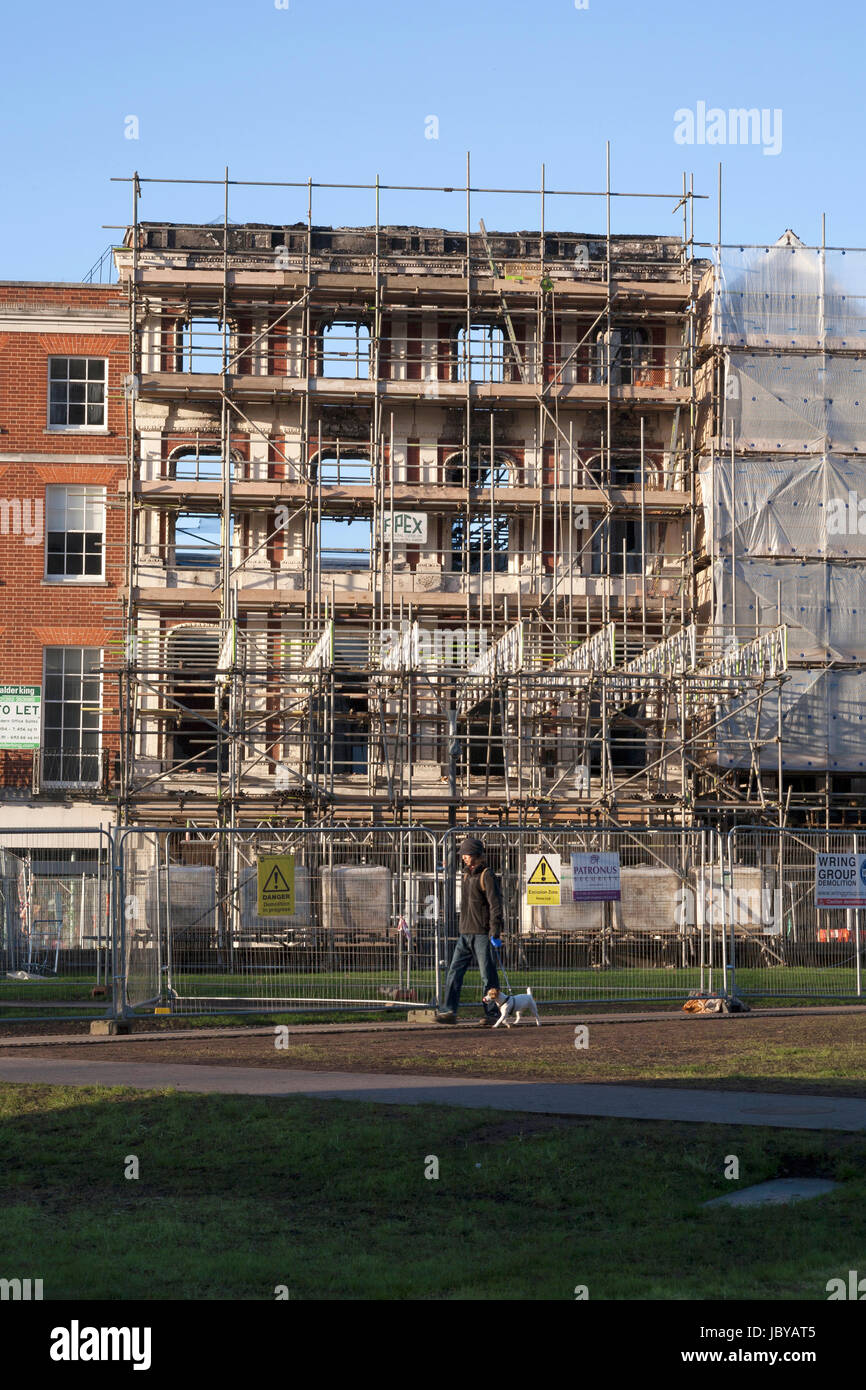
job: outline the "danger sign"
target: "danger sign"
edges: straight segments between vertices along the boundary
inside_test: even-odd
[[[295,868],[293,855],[261,856],[257,862],[257,912],[259,916],[293,916],[295,909]]]
[[[557,853],[527,853],[526,860],[526,902],[528,906],[560,906],[561,858]]]

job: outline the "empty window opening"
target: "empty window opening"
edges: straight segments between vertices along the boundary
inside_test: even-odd
[[[322,570],[369,570],[372,533],[372,521],[366,518],[330,517],[322,516],[319,539]]]
[[[647,759],[647,738],[645,726],[641,721],[643,710],[641,704],[633,704],[617,714],[610,722],[609,735],[611,762],[614,771],[626,773],[645,766]]]
[[[452,524],[451,537],[452,560],[451,565],[452,571],[473,574],[484,572],[503,573],[507,571],[509,546],[509,524],[507,519],[500,516],[491,517],[488,513],[469,517],[468,529],[465,516],[458,517]]]
[[[494,324],[476,323],[460,329],[457,336],[457,351],[458,381],[502,382],[505,378],[504,335],[502,328]]]
[[[648,370],[650,363],[649,335],[644,328],[614,328],[599,332],[596,337],[593,377],[596,384],[625,385],[633,384]]]
[[[333,754],[335,775],[367,775],[369,752],[369,730],[368,701],[365,695],[353,693],[350,688],[344,687],[343,693],[336,694],[334,716],[334,739]]]
[[[470,774],[497,777],[504,776],[505,759],[501,723],[501,711],[488,700],[475,709],[467,727],[467,752],[468,770]]]
[[[215,513],[179,512],[174,520],[174,567],[188,569],[219,568],[221,555],[221,528],[219,515]]]
[[[181,325],[180,340],[180,370],[189,373],[220,373],[223,365],[223,331],[220,319],[201,316],[194,316]]]
[[[613,518],[597,527],[592,538],[592,575],[603,575],[607,573],[613,575],[641,573],[641,545],[640,522],[632,519]]]
[[[342,672],[332,700],[327,696],[314,699],[311,704],[310,735],[312,760],[319,776],[328,778],[332,769],[335,776],[366,775],[368,770],[370,735],[369,701],[366,692],[367,678],[364,673]]]
[[[217,721],[215,673],[219,659],[220,640],[218,634],[199,630],[182,629],[169,634],[166,644],[169,691],[172,698],[170,707],[175,711],[170,736],[169,756],[171,768],[190,772],[215,773],[217,765],[217,731],[211,726]]]
[[[323,327],[321,334],[321,352],[320,375],[328,378],[368,379],[370,375],[370,330],[366,323],[350,320],[335,320]]]

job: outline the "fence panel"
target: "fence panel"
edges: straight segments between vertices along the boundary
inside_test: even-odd
[[[173,829],[123,832],[120,843],[127,907],[124,934],[126,1005],[129,1010],[165,1007],[177,1014],[377,1009],[400,1003],[401,1008],[426,1007],[435,996],[439,913],[434,836],[421,828],[236,828],[197,833]],[[268,860],[262,900],[259,884],[259,865]],[[289,881],[294,901],[279,895]]]
[[[484,841],[488,861],[502,882],[506,927],[502,961],[515,991],[530,986],[540,999],[552,1003],[681,998],[712,981],[722,984],[726,962],[724,937],[708,922],[701,885],[719,874],[720,838],[712,831],[694,829],[488,828],[451,830],[443,837],[445,944],[449,952],[459,931],[460,842],[468,832]],[[617,901],[573,900],[572,854],[617,853],[621,864],[621,899]],[[527,906],[527,855],[541,853],[559,855],[562,875],[557,905]]]
[[[853,855],[866,852],[866,834],[839,830],[823,831],[742,827],[729,832],[724,890],[720,914],[738,927],[734,935],[736,990],[743,996],[795,999],[857,998],[862,996],[862,936],[859,910],[816,908],[816,856],[820,853]]]
[[[113,987],[111,909],[113,883],[111,839],[107,831],[78,829],[0,830],[0,1020],[103,1016],[111,1011]]]

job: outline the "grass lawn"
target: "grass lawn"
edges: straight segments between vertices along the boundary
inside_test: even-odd
[[[172,981],[177,997],[162,999],[175,1015],[211,1025],[250,1021],[256,1007],[283,1001],[296,1017],[324,1020],[387,1018],[401,1012],[397,1006],[385,1010],[383,991],[403,984],[396,971],[294,972],[264,971],[256,973],[218,974],[175,972]],[[513,989],[531,988],[541,1004],[567,1006],[567,1000],[616,1008],[631,1001],[681,1001],[701,983],[699,969],[616,967],[598,970],[555,967],[525,970],[512,963],[507,966]],[[789,1004],[820,1004],[855,1000],[855,973],[852,966],[833,967],[786,966],[761,969],[741,967],[736,971],[736,990],[756,1007]],[[3,1019],[53,1017],[97,1018],[106,1016],[108,1001],[89,1001],[93,980],[88,977],[62,977],[36,982],[22,982],[0,977],[0,1023]],[[410,982],[419,1004],[427,1004],[436,993],[432,971],[414,971]],[[723,987],[723,974],[717,965],[713,973],[713,988]],[[151,1004],[141,1008],[139,1016],[153,1016]],[[337,1013],[333,1000],[344,1001],[345,1012]],[[255,1021],[278,1021],[273,1013]],[[382,997],[381,1013],[374,1007]],[[226,1004],[216,1017],[222,999]],[[75,1006],[64,1011],[64,1002]]]
[[[587,1285],[590,1299],[826,1299],[826,1282],[862,1265],[866,1181],[866,1135],[532,1116],[353,1103],[5,1084],[0,1089],[3,1159],[0,1175],[0,1269],[44,1281],[45,1298],[269,1299],[285,1284],[292,1299],[573,1299],[575,1285]],[[777,1176],[808,1175],[834,1177],[844,1185],[830,1196],[789,1208],[707,1211],[700,1204],[735,1187]],[[723,1178],[727,1155],[739,1157],[740,1184]],[[138,1180],[123,1177],[128,1155],[139,1158]],[[431,1155],[438,1159],[439,1179],[424,1179]],[[508,1235],[508,1257],[501,1258],[501,1236]]]

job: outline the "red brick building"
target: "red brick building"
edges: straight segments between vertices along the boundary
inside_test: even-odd
[[[0,826],[95,826],[113,823],[118,748],[118,683],[108,667],[116,667],[121,637],[121,592],[124,580],[124,508],[119,486],[126,474],[126,406],[122,380],[129,367],[125,292],[106,285],[0,282],[0,685],[40,686],[42,694],[42,749],[38,752],[0,750]]]

